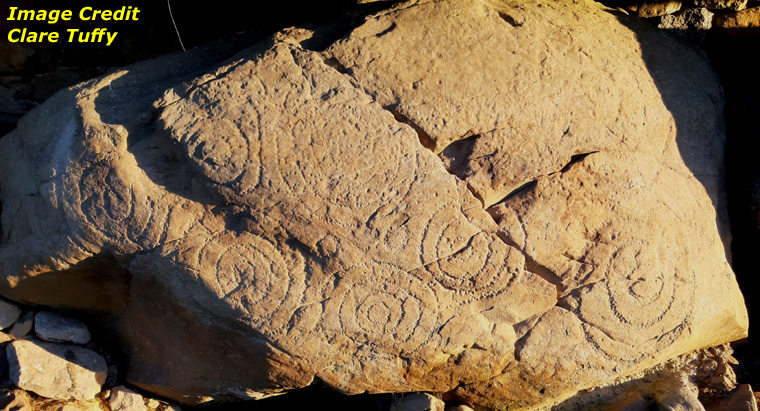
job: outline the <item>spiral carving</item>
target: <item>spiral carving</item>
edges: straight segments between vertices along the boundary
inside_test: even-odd
[[[414,352],[423,346],[430,340],[437,323],[437,315],[434,310],[435,296],[431,289],[423,283],[397,267],[388,264],[366,263],[353,266],[346,271],[327,303],[324,318],[337,318],[338,322],[329,332],[342,334],[358,343],[401,350],[406,353]]]

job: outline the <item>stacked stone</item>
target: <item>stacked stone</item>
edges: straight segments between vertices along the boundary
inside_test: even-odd
[[[692,29],[707,30],[714,27],[723,29],[754,28],[760,27],[760,1],[754,0],[691,0],[689,1],[657,1],[635,2],[625,1],[621,8],[642,18],[659,19],[659,28],[681,30]],[[609,4],[616,6],[621,6],[621,4]]]
[[[123,386],[103,389],[109,385],[113,386],[116,379],[116,367],[108,365],[105,357],[96,351],[88,327],[80,320],[49,311],[34,312],[0,299],[0,356],[0,376],[4,381],[5,389],[0,389],[0,411],[12,410],[19,411],[44,410],[84,411],[109,409],[113,411],[179,411],[180,407],[147,398]]]

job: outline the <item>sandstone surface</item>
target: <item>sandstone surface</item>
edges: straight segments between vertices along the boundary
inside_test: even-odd
[[[17,387],[37,394],[44,397],[63,400],[71,399],[82,400],[92,399],[99,392],[106,378],[106,362],[102,357],[93,351],[82,347],[42,342],[19,340],[9,344],[6,350],[9,367],[10,379]]]
[[[445,403],[440,399],[427,393],[422,393],[420,394],[412,394],[404,396],[392,404],[389,411],[444,411],[445,407]]]
[[[694,5],[705,7],[709,9],[724,9],[729,8],[738,11],[745,9],[749,0],[694,0]]]
[[[123,386],[117,386],[111,390],[109,401],[109,406],[112,411],[146,411],[146,407],[142,396],[139,394]]]
[[[760,27],[760,7],[755,7],[731,13],[719,14],[714,17],[713,24],[718,27],[729,29],[756,28]]]
[[[126,378],[138,387],[187,403],[262,397],[320,382],[345,393],[426,391],[452,394],[471,404],[502,409],[530,409],[555,403],[578,391],[610,383],[684,353],[746,337],[747,319],[742,297],[727,261],[722,174],[723,125],[720,87],[708,64],[696,53],[662,33],[617,16],[593,2],[419,0],[380,13],[322,51],[308,48],[314,33],[297,29],[256,45],[223,62],[207,48],[138,64],[61,92],[22,120],[17,130],[0,140],[0,194],[2,203],[1,294],[18,301],[115,314],[129,361]]]

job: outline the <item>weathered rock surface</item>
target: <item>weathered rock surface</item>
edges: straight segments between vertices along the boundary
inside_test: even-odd
[[[218,399],[257,398],[320,381],[345,393],[422,391],[451,393],[468,403],[497,408],[535,408],[640,371],[686,352],[744,337],[748,326],[743,300],[726,259],[721,181],[723,132],[720,89],[714,74],[697,54],[663,34],[618,18],[589,0],[576,3],[449,0],[409,2],[374,16],[322,52],[308,50],[310,33],[299,29],[259,44],[216,66],[215,55],[203,50],[143,63],[60,93],[22,120],[17,130],[0,140],[0,190],[3,205],[0,265],[2,295],[21,301],[118,314],[129,361],[128,380],[144,389],[189,403]]]
[[[724,9],[729,8],[738,11],[745,9],[749,0],[694,0],[694,4],[698,6],[705,7],[709,9]]]
[[[755,7],[736,12],[715,15],[713,22],[715,26],[727,29],[746,28],[755,28],[760,27],[760,7]]]
[[[35,334],[41,339],[54,342],[68,342],[78,344],[85,344],[90,341],[91,336],[87,327],[82,321],[51,312],[47,311],[43,311],[36,314],[34,320],[34,326]]]
[[[19,340],[9,344],[6,350],[11,381],[19,388],[33,392],[44,397],[63,400],[71,399],[82,400],[92,399],[99,392],[106,378],[106,362],[102,357],[93,351],[82,347],[24,340]]]
[[[637,13],[638,17],[647,18],[656,17],[674,13],[680,10],[682,5],[682,1],[663,1],[659,2],[646,2],[639,5],[637,9]]]
[[[756,400],[750,385],[748,384],[741,384],[735,391],[731,393],[729,397],[709,409],[711,411],[757,411],[758,408]]]
[[[390,411],[445,411],[445,404],[441,399],[426,393],[420,393],[418,394],[414,394],[406,395],[399,399],[390,406]]]
[[[19,318],[21,314],[21,310],[15,305],[0,299],[0,329],[5,329],[11,327]]]
[[[685,30],[691,28],[703,30],[707,30],[711,28],[714,14],[706,8],[690,8],[677,13],[663,16],[661,18],[658,28],[665,29],[670,29]]]
[[[111,411],[145,411],[146,407],[142,396],[139,394],[123,386],[117,386],[110,391],[109,404]]]
[[[34,312],[27,312],[13,324],[13,326],[9,329],[8,333],[12,338],[17,339],[21,339],[27,336],[31,332],[33,328],[34,316]]]

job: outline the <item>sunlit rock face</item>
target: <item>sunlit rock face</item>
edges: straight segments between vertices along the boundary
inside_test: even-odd
[[[128,380],[140,387],[187,403],[259,397],[320,382],[346,393],[426,391],[449,392],[474,405],[511,409],[539,407],[645,369],[685,352],[742,338],[748,330],[743,299],[726,259],[722,191],[722,103],[717,79],[699,55],[664,35],[636,25],[592,2],[411,1],[371,17],[344,37],[317,51],[308,48],[320,34],[291,29],[219,63],[213,47],[147,61],[60,93],[25,118],[17,130],[0,140],[0,192],[2,203],[1,293],[18,301],[108,313],[117,317],[118,336],[129,360]]]

